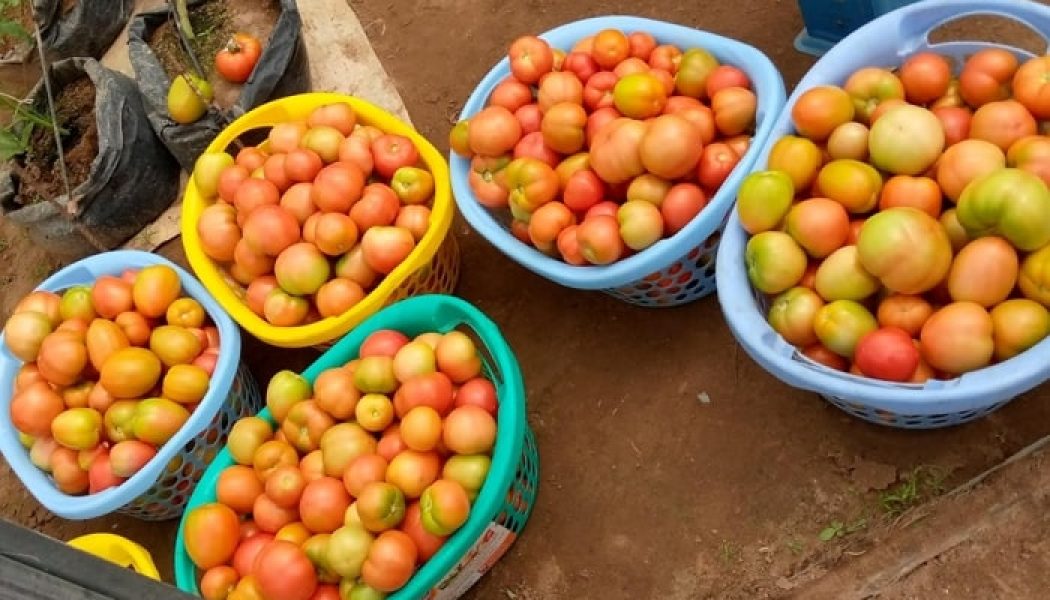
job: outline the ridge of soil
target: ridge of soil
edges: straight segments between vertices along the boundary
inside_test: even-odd
[[[95,88],[93,82],[84,75],[63,88],[56,100],[56,118],[58,126],[67,132],[61,137],[70,190],[87,180],[94,160],[98,153],[98,135],[94,109],[95,99]],[[48,128],[36,126],[32,134],[30,144],[22,165],[17,203],[26,205],[62,195],[65,191],[52,131]]]
[[[196,38],[190,42],[204,75],[213,88],[215,102],[224,109],[233,105],[239,96],[241,85],[228,82],[215,71],[214,58],[234,33],[247,33],[257,38],[265,46],[280,13],[279,4],[274,0],[207,0],[189,8],[190,20]],[[192,62],[183,50],[175,23],[169,20],[155,29],[147,42],[160,61],[168,77],[172,79],[182,73],[192,69]]]

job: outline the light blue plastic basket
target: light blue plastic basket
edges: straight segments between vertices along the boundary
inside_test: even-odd
[[[932,380],[922,385],[889,383],[836,371],[808,359],[772,329],[765,319],[767,304],[750,286],[743,258],[748,237],[740,224],[736,211],[732,211],[719,252],[717,278],[720,302],[729,327],[748,354],[766,370],[793,387],[819,393],[841,409],[870,422],[904,428],[936,428],[963,423],[982,417],[1050,378],[1050,338],[1010,360],[949,380]],[[898,65],[910,54],[927,49],[960,58],[990,46],[1005,48],[1025,59],[1032,54],[1006,45],[971,42],[949,42],[931,45],[927,38],[929,32],[945,22],[973,15],[996,15],[1016,19],[1046,36],[1050,31],[1050,7],[1022,0],[930,0],[891,12],[863,26],[829,51],[805,76],[794,91],[754,164],[760,169],[765,167],[771,147],[779,138],[792,132],[790,109],[803,91],[822,84],[842,84],[853,71],[871,65]]]
[[[34,497],[46,508],[62,518],[77,520],[91,519],[115,512],[150,521],[168,520],[179,516],[206,467],[223,446],[229,430],[238,418],[256,413],[262,407],[262,397],[254,380],[246,368],[240,366],[241,341],[239,329],[196,279],[177,265],[158,255],[141,251],[121,250],[91,256],[65,267],[39,285],[37,289],[58,292],[73,286],[90,284],[101,275],[118,275],[126,269],[137,269],[156,264],[168,265],[178,273],[184,294],[199,301],[219,331],[221,350],[207,393],[187,422],[145,467],[121,485],[93,495],[72,496],[59,491],[48,474],[33,466],[8,416],[14,379],[22,363],[8,351],[0,334],[0,451],[15,473]]]
[[[582,38],[608,28],[616,28],[626,32],[647,31],[659,42],[677,44],[680,48],[703,47],[713,53],[721,62],[737,66],[748,74],[758,99],[756,130],[751,146],[737,167],[699,215],[678,233],[631,257],[606,266],[574,266],[548,256],[516,239],[509,231],[507,216],[500,218],[477,201],[468,183],[469,160],[450,152],[452,188],[459,209],[471,226],[507,256],[541,276],[567,287],[602,291],[631,304],[650,307],[676,306],[695,300],[715,291],[715,258],[721,232],[738,186],[754,161],[758,149],[768,137],[773,121],[783,106],[785,95],[782,77],[769,58],[752,46],[714,34],[666,22],[628,16],[603,16],[568,23],[540,35],[553,46],[567,51]],[[483,79],[467,100],[460,118],[469,118],[483,109],[493,88],[510,73],[509,61],[505,56]]]

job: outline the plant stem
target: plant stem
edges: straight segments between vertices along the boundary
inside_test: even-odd
[[[61,175],[68,203],[64,207],[53,197],[47,198],[56,208],[86,240],[100,252],[105,252],[108,248],[86,227],[76,219],[76,213],[78,202],[74,199],[70,185],[64,155],[48,70],[48,65],[44,51],[44,46],[39,26],[35,25],[34,29],[37,47],[39,55],[46,98],[51,121],[51,128],[54,137]],[[94,107],[90,107],[93,112]]]
[[[175,8],[180,27],[187,38],[191,40],[195,39],[195,35],[193,31],[189,16],[186,0],[175,0]]]

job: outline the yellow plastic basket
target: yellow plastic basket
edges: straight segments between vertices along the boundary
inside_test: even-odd
[[[161,577],[148,551],[140,545],[125,538],[114,534],[106,533],[85,534],[66,543],[72,547],[122,567],[129,568],[146,577],[159,581]]]
[[[407,124],[373,104],[352,96],[335,93],[308,93],[282,98],[257,107],[237,119],[218,135],[208,147],[207,152],[224,152],[235,140],[249,131],[271,127],[279,123],[305,119],[313,109],[326,104],[344,102],[352,106],[360,123],[374,126],[386,132],[405,136],[412,140],[436,183],[429,229],[405,261],[390,273],[360,302],[345,313],[309,324],[292,327],[278,327],[270,324],[250,310],[244,299],[244,289],[203,252],[196,226],[202,212],[209,202],[201,196],[190,177],[183,198],[181,232],[184,247],[190,266],[206,288],[239,325],[256,338],[270,345],[289,348],[328,345],[389,303],[408,296],[424,293],[451,293],[457,282],[459,271],[458,249],[450,229],[454,211],[447,162],[434,146]]]

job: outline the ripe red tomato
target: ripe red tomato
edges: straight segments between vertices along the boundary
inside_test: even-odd
[[[589,169],[583,169],[572,174],[568,179],[563,192],[563,203],[574,211],[581,212],[586,211],[603,199],[605,192],[605,185],[595,172]]]
[[[571,52],[567,55],[563,65],[563,71],[570,72],[576,75],[580,82],[585,84],[589,80],[591,76],[598,72],[599,68],[597,63],[590,54],[579,52]]]
[[[232,83],[243,83],[247,81],[260,57],[262,49],[259,40],[245,33],[235,33],[222,49],[218,52],[215,58],[215,67],[221,76]]]
[[[556,167],[561,160],[561,156],[554,150],[545,143],[544,136],[540,131],[536,131],[523,136],[514,147],[513,158],[531,157],[546,163],[552,167]]]
[[[494,417],[496,417],[498,408],[496,391],[495,387],[491,381],[483,377],[479,376],[464,383],[455,394],[455,406],[475,405],[481,407]]]
[[[372,150],[375,170],[382,176],[386,178],[392,178],[395,171],[399,168],[405,166],[414,166],[419,159],[419,153],[412,141],[406,137],[394,134],[384,134],[376,139],[372,145]]]
[[[854,357],[855,365],[865,376],[891,381],[908,381],[919,365],[920,354],[910,335],[902,329],[890,326],[877,329],[866,334],[857,342]]]
[[[292,542],[284,541],[274,541],[262,549],[256,558],[251,574],[256,580],[259,590],[265,598],[280,598],[284,600],[309,600],[318,586],[317,575],[313,564],[302,550]]]
[[[701,155],[697,173],[699,182],[706,190],[713,192],[717,190],[733,170],[740,158],[727,144],[719,142],[705,146]]]
[[[537,83],[541,77],[552,70],[554,62],[553,52],[547,42],[535,36],[521,36],[511,44],[509,51],[509,57],[512,73],[516,79],[525,84]]]

